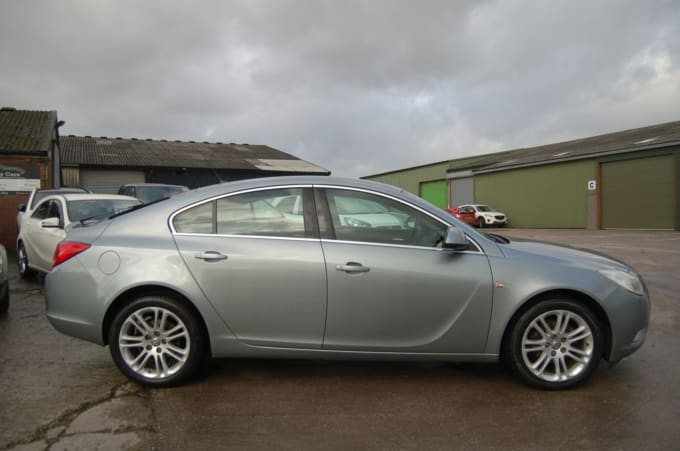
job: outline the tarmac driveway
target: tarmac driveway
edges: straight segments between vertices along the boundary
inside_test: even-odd
[[[644,276],[652,295],[652,318],[646,345],[637,353],[612,368],[602,365],[588,384],[566,392],[545,392],[528,388],[498,365],[299,361],[225,360],[212,362],[205,376],[185,387],[148,391],[126,381],[113,366],[107,349],[65,337],[52,329],[45,319],[41,282],[23,282],[13,275],[10,313],[0,319],[0,449],[391,449],[677,449],[680,442],[680,312],[680,232],[549,230],[506,230],[498,231],[506,236],[555,242],[602,251],[633,265]]]

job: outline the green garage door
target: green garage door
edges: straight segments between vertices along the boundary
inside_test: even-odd
[[[440,181],[424,182],[420,183],[420,197],[439,207],[443,208],[447,208],[447,183],[445,179]]]
[[[675,187],[674,160],[672,156],[663,156],[606,163],[601,164],[602,228],[610,228],[674,229],[675,212]]]

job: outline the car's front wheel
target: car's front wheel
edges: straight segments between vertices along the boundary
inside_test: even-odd
[[[141,384],[156,387],[166,387],[179,385],[195,374],[201,364],[205,351],[205,338],[202,327],[195,314],[183,304],[174,299],[163,296],[146,296],[137,299],[123,307],[115,316],[109,329],[108,341],[112,358],[120,370],[131,379]]]
[[[602,328],[596,317],[589,308],[571,299],[554,299],[542,301],[530,308],[517,319],[512,327],[504,352],[507,363],[525,381],[533,386],[545,389],[564,389],[572,387],[586,380],[598,366],[602,353]]]
[[[477,224],[478,228],[483,228],[485,225],[485,220],[481,217],[477,219]]]

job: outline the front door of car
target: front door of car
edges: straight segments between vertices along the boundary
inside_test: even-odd
[[[458,252],[442,249],[441,245],[448,225],[426,213],[394,199],[361,191],[340,189],[325,189],[325,198],[334,236],[322,240],[328,278],[328,312],[323,349],[343,349],[382,352],[457,353],[483,352],[488,332],[492,298],[492,282],[488,258],[472,243],[469,251]]]
[[[280,188],[235,194],[195,206],[175,215],[172,221],[176,243],[192,275],[226,324],[241,341],[258,346],[289,347],[319,349],[322,341],[326,311],[326,280],[324,263],[313,206],[312,188]],[[298,214],[280,210],[275,207],[288,196],[296,196],[305,202],[307,211]]]
[[[63,207],[59,201],[55,199],[47,199],[40,204],[29,218],[27,218],[22,226],[22,236],[28,259],[31,265],[44,272],[49,272],[52,267],[54,254],[57,244],[65,238],[66,234],[64,230],[64,218]],[[53,224],[46,226],[46,220],[52,219]]]

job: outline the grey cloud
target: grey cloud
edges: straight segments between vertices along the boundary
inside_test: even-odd
[[[678,119],[677,87],[680,83],[680,9],[675,1],[530,2],[526,1],[342,1],[287,0],[217,1],[63,1],[11,0],[3,2],[0,17],[0,53],[5,68],[0,73],[1,102],[22,108],[56,109],[67,122],[65,133],[135,137],[263,143],[278,147],[333,170],[335,174],[357,176],[466,155],[554,141]]]

